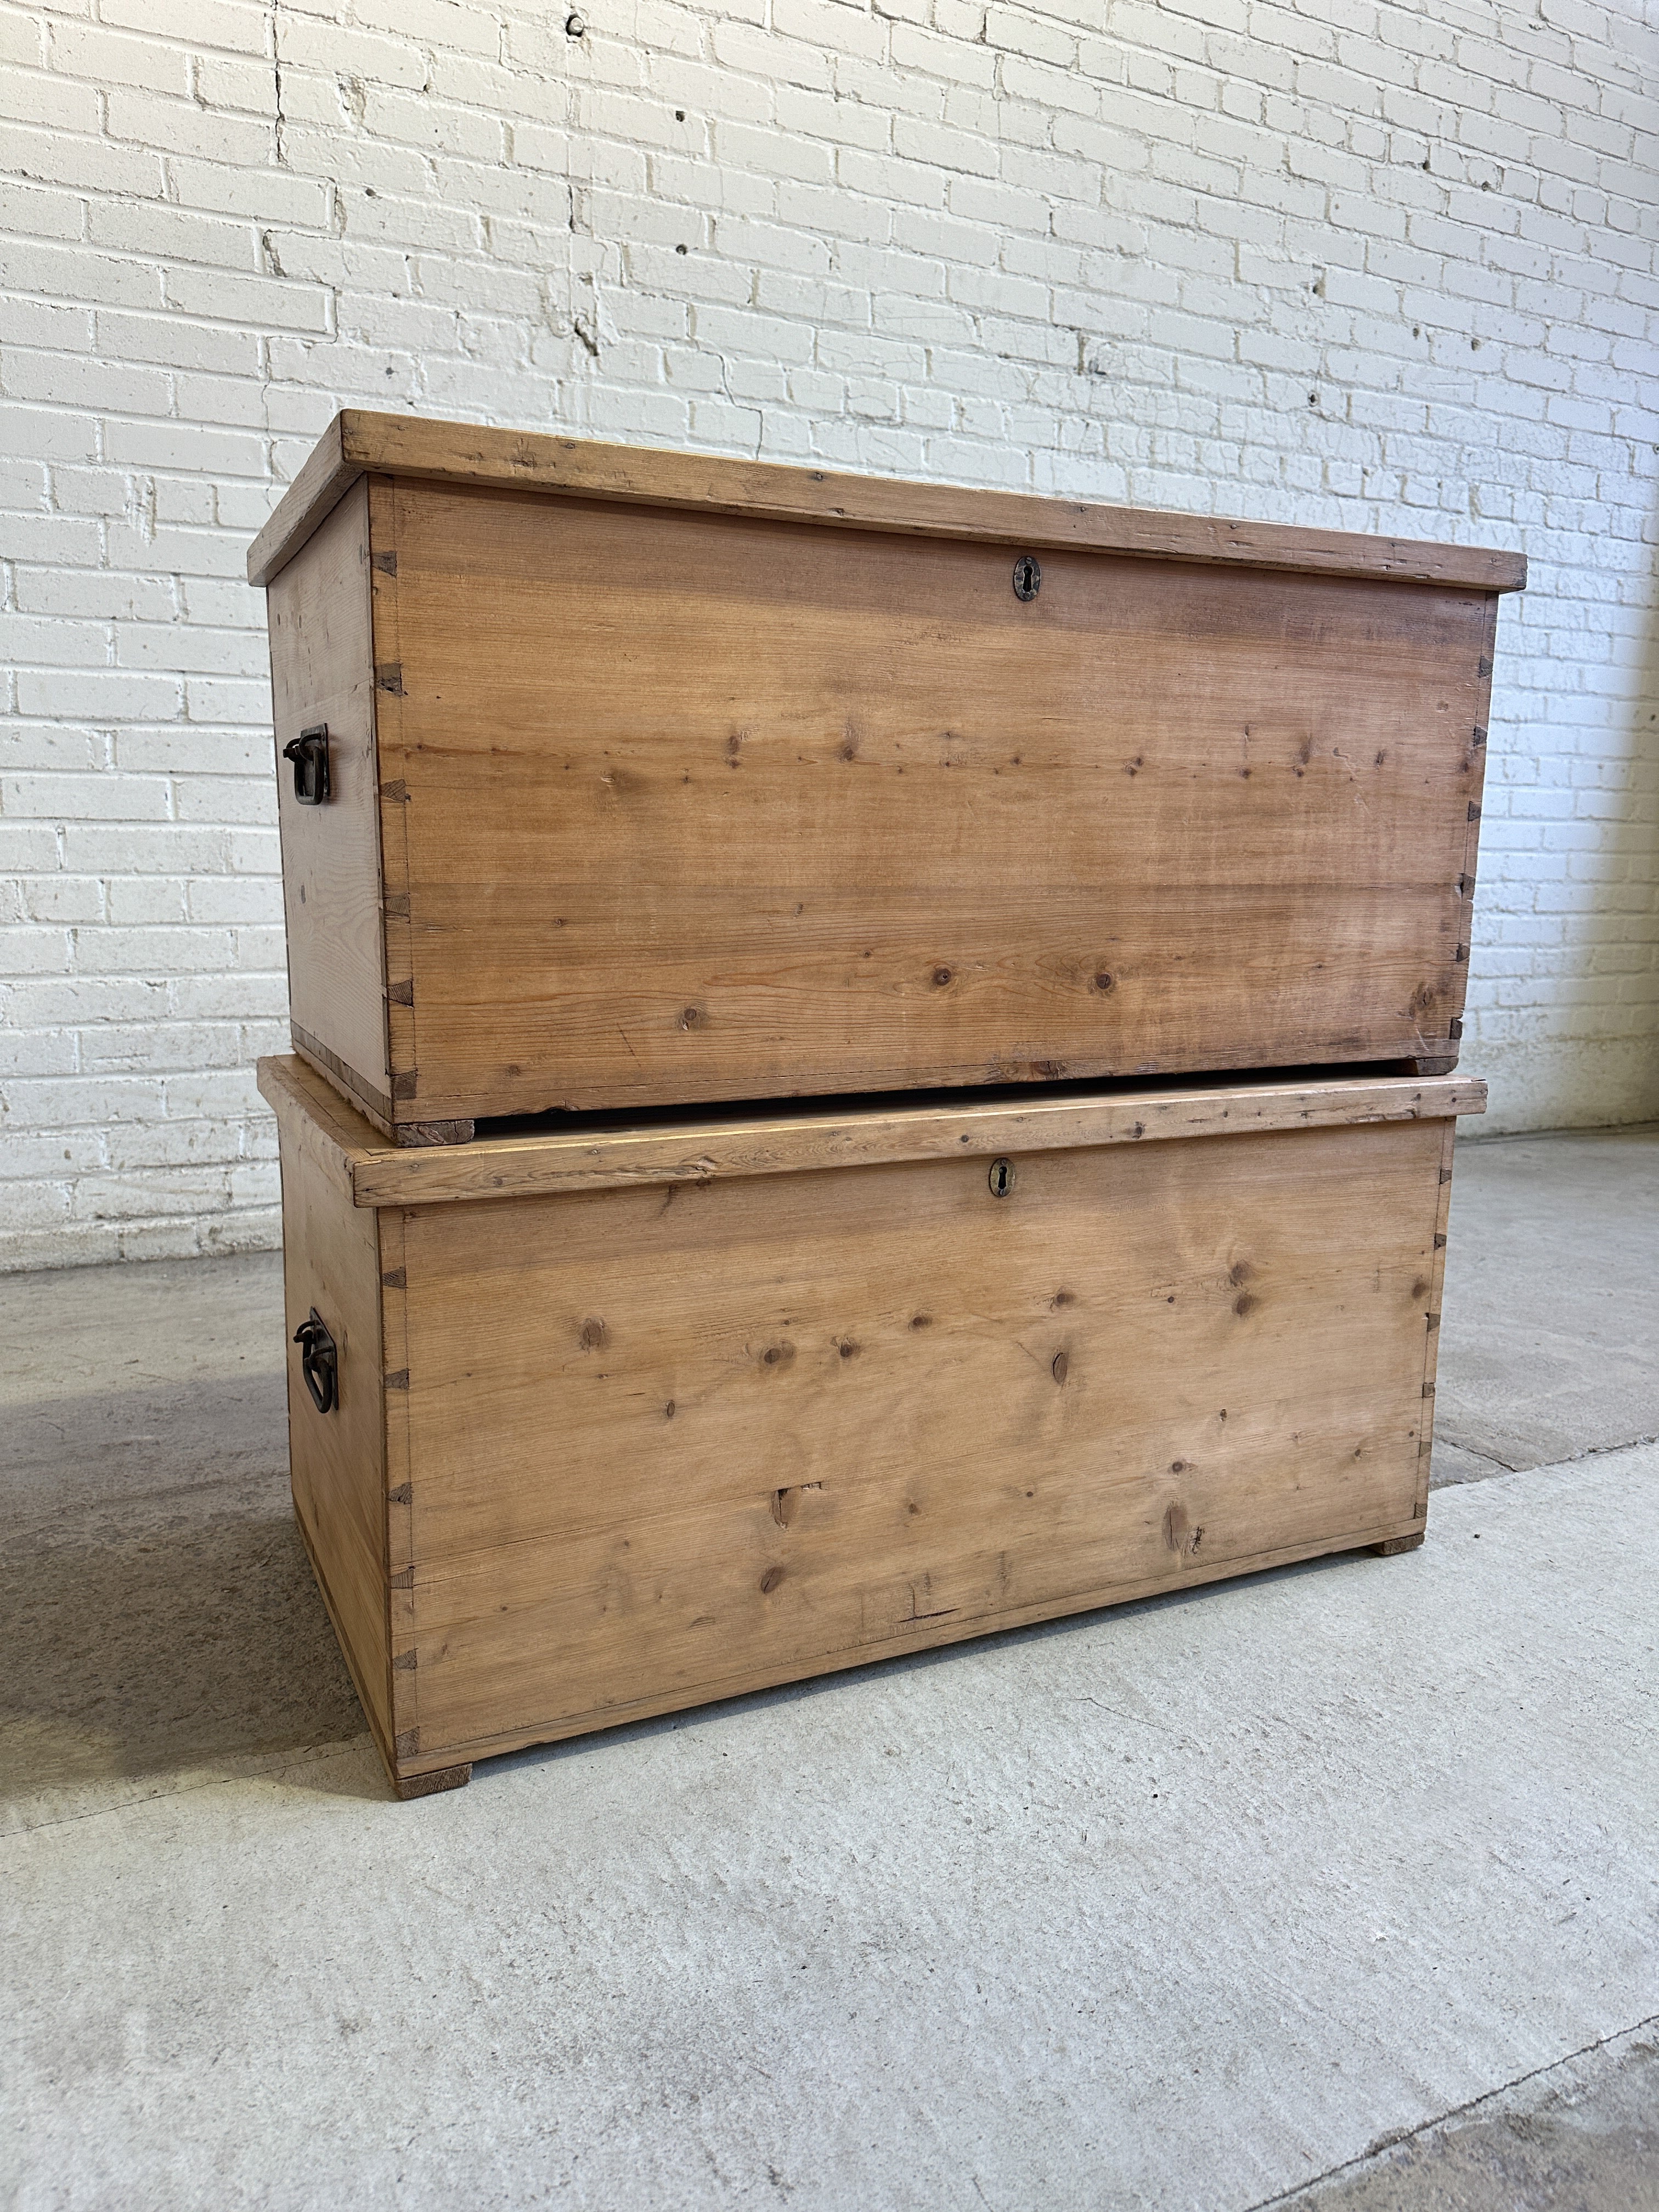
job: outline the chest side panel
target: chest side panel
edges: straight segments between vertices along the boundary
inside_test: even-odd
[[[268,606],[291,1014],[296,1042],[383,1122],[390,1120],[380,828],[370,614],[369,528],[367,485],[360,482],[269,587]],[[283,748],[306,729],[327,727],[330,795],[319,805],[301,804]]]
[[[375,1213],[354,1206],[338,1148],[304,1111],[284,1103],[278,1109],[282,1177],[285,1322],[291,1479],[296,1517],[367,1716],[388,1762],[392,1756],[387,1580],[384,1365],[380,1249]],[[295,1334],[315,1310],[337,1347],[337,1398],[330,1410],[319,1413],[307,1389]]]
[[[423,1758],[449,1745],[554,1735],[996,1626],[1421,1528],[1417,1486],[1443,1138],[1440,1123],[1403,1123],[1018,1156],[1007,1197],[994,1196],[983,1158],[882,1166],[696,1186],[413,1210],[405,1218],[413,1594]]]

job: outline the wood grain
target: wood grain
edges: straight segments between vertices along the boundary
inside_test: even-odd
[[[772,1682],[892,1649],[1080,1607],[1276,1555],[1346,1547],[1414,1533],[1442,1128],[1409,1121],[1019,1155],[1009,1197],[993,1197],[981,1161],[926,1162],[703,1187],[415,1209],[405,1220],[419,1758],[435,1763]]]
[[[259,1061],[259,1089],[273,1102],[279,1092],[329,1117],[357,1206],[389,1207],[712,1181],[905,1161],[1144,1142],[1236,1133],[1474,1115],[1485,1111],[1486,1085],[1468,1076],[1345,1078],[1229,1082],[967,1101],[946,1095],[921,1104],[846,1103],[745,1115],[682,1115],[634,1126],[605,1121],[423,1152],[392,1146],[302,1060],[271,1058]]]
[[[338,505],[316,535],[304,559],[289,565],[269,594],[269,625],[291,1017],[297,1031],[368,1106],[390,1110],[376,750],[372,669],[368,495],[362,485]],[[328,726],[331,797],[319,806],[299,804],[281,749],[303,729],[321,724]]]
[[[350,414],[344,410],[335,416],[305,460],[250,548],[246,566],[250,583],[268,587],[286,564],[301,551],[364,472],[361,463],[345,457],[344,438]]]
[[[1420,1535],[1452,1120],[1480,1098],[1467,1078],[1194,1088],[1186,1114],[1170,1092],[958,1109],[948,1107],[795,1114],[769,1125],[687,1123],[678,1144],[705,1169],[692,1181],[647,1180],[629,1148],[663,1130],[590,1132],[586,1152],[614,1146],[616,1181],[364,1204],[362,1182],[385,1168],[426,1163],[385,1141],[313,1069],[294,1059],[259,1065],[282,1133],[290,1328],[316,1303],[345,1348],[341,1413],[318,1417],[292,1372],[296,1508],[393,1779],[441,1786],[486,1753],[1273,1562]],[[987,1151],[1012,1171],[997,1196]],[[568,1150],[566,1132],[516,1144]]]
[[[647,449],[349,409],[337,417],[254,542],[247,560],[250,582],[266,585],[301,548],[356,474],[371,472],[717,513],[754,514],[838,527],[988,541],[1029,550],[1097,549],[1152,558],[1512,590],[1525,585],[1525,558],[1503,551],[1194,515],[1157,513],[1056,498],[854,477],[821,470]]]
[[[1434,1431],[1433,1413],[1441,1328],[1445,1257],[1447,1248],[1456,1124],[1449,1121],[1443,1125],[1438,1172],[1439,1187],[1425,1322],[1425,1342],[1422,1389],[1426,1407],[1419,1445],[1419,1457],[1414,1517],[1420,1522],[1426,1519]]]
[[[290,1465],[295,1515],[371,1729],[389,1765],[394,1762],[388,1610],[380,1272],[375,1214],[354,1207],[342,1136],[366,1125],[347,1108],[325,1097],[303,1099],[289,1087],[266,1093],[276,1112],[281,1155]],[[319,1413],[306,1388],[293,1334],[315,1307],[337,1346],[338,1402],[328,1414]]]
[[[1036,603],[1016,600],[999,550],[398,483],[374,498],[375,604],[396,1115],[425,1121],[758,1097],[1448,1055],[1467,981],[1468,839],[1483,763],[1490,599],[1479,592],[1152,564],[1090,553],[1054,555]]]
[[[383,921],[387,990],[387,1034],[392,1125],[427,1121],[433,1118],[417,1101],[414,1004],[415,955],[409,875],[409,796],[401,673],[401,603],[397,588],[396,486],[380,477],[368,483],[371,543],[379,556],[371,562],[371,596],[380,782],[380,835],[384,876]]]

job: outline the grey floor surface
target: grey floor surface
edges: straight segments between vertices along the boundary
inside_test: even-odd
[[[462,1793],[392,1804],[288,1516],[276,1261],[261,1257],[0,1279],[0,1889],[7,1997],[0,2029],[0,2203],[37,2206],[644,2206],[1254,2208],[1298,2200],[1323,2212],[1659,2207],[1659,1130],[1493,1141],[1460,1151],[1449,1252],[1431,1538],[1414,1555],[1322,1561],[494,1762]]]

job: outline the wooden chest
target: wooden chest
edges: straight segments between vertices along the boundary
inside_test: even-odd
[[[402,1795],[464,1782],[476,1758],[990,1631],[1349,1547],[1404,1548],[1422,1538],[1454,1121],[1484,1105],[1484,1085],[1456,1076],[1149,1086],[600,1124],[422,1150],[389,1145],[302,1060],[260,1063],[282,1136],[291,1435],[296,1516],[376,1737]]]
[[[475,1118],[729,1099],[1346,1062],[1453,1066],[1461,1027],[1497,595],[1524,580],[1519,556],[619,448],[351,412],[339,416],[253,548],[249,574],[268,587],[294,1042],[384,1132],[413,1144],[465,1139]]]

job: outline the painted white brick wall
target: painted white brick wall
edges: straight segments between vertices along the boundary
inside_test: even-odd
[[[0,7],[0,490],[1,1265],[227,1249],[275,1241],[276,1171],[251,1062],[284,1042],[285,999],[262,603],[240,580],[246,544],[336,406],[345,402],[1158,506],[1524,547],[1533,588],[1503,611],[1465,1066],[1490,1074],[1498,1127],[1605,1121],[1659,1114],[1659,618],[1654,580],[1659,416],[1656,22],[1644,0],[55,0]]]

